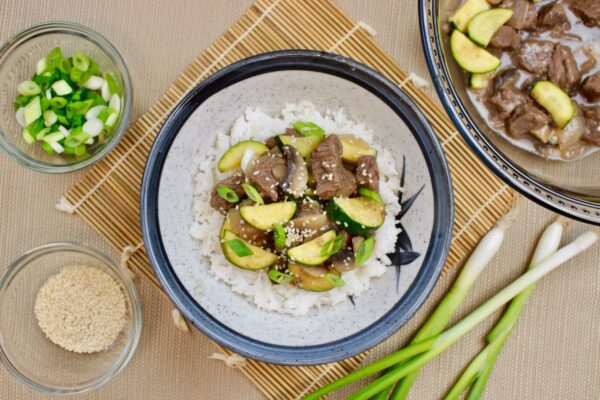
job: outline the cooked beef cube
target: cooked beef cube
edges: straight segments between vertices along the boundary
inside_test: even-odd
[[[561,28],[564,30],[568,30],[570,26],[569,20],[562,4],[558,4],[558,2],[553,2],[542,7],[539,12],[538,17],[538,25],[548,27],[552,29],[556,29]]]
[[[323,199],[330,199],[337,196],[349,196],[356,190],[357,186],[356,181],[353,174],[344,168],[341,158],[342,150],[342,145],[337,135],[331,134],[324,140],[319,145],[311,154],[311,166],[316,182],[315,194]]]
[[[585,124],[586,128],[582,137],[583,140],[593,145],[600,146],[600,108],[592,108],[590,109],[583,109],[583,113],[585,120]]]
[[[507,130],[510,135],[516,138],[520,138],[534,130],[541,129],[550,122],[550,117],[542,110],[529,103],[521,106],[516,110],[514,114],[507,122]]]
[[[576,14],[582,19],[585,24],[592,26],[596,26],[600,21],[600,1],[596,0],[572,0],[570,6],[571,10]]]
[[[586,78],[581,88],[581,94],[590,102],[595,102],[600,100],[600,71]]]
[[[513,62],[519,67],[539,77],[543,77],[547,74],[550,61],[553,53],[554,43],[546,41],[530,40],[524,40],[513,54]]]
[[[253,161],[249,168],[247,174],[249,182],[257,188],[262,196],[268,198],[273,201],[277,201],[279,197],[279,185],[287,175],[287,161],[281,154],[268,153]]]
[[[567,92],[572,95],[575,91],[581,79],[581,75],[576,61],[570,48],[560,44],[556,44],[554,51],[551,58],[548,70],[548,74],[551,82],[552,82]]]
[[[521,40],[516,30],[510,26],[504,25],[495,33],[490,42],[490,46],[499,49],[508,49],[512,50],[517,48],[520,44]]]
[[[296,130],[292,128],[287,128],[285,133],[282,135],[296,137],[301,137],[302,135],[301,133]],[[274,135],[273,137],[268,138],[265,142],[266,146],[270,148],[274,148],[277,146]]]
[[[496,74],[493,81],[493,86],[496,91],[502,88],[510,88],[515,86],[519,79],[521,74],[518,69],[512,67],[499,71]]]
[[[379,192],[379,172],[377,162],[375,156],[365,155],[360,157],[359,157],[355,173],[356,180],[359,186],[364,187],[375,192]]]
[[[503,2],[502,7],[511,8],[515,11],[512,17],[508,22],[509,25],[518,30],[526,30],[535,29],[537,26],[537,20],[538,16],[537,12],[536,5],[529,0],[512,0],[507,2]]]
[[[226,186],[231,189],[235,191],[240,199],[245,193],[241,185],[244,181],[244,176],[241,171],[235,173],[231,176],[222,180],[215,184],[212,190],[211,195],[210,203],[211,207],[222,214],[226,214],[228,210],[236,206],[237,203],[232,203],[228,202],[224,199],[217,193],[217,189],[221,187]]]
[[[501,88],[494,93],[489,99],[489,103],[488,107],[493,118],[503,120],[509,118],[515,109],[528,101],[525,94],[516,88]]]

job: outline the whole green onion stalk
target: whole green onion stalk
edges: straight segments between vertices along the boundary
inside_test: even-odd
[[[425,323],[415,335],[411,343],[415,343],[436,336],[445,329],[450,320],[472,287],[477,278],[500,248],[505,236],[505,231],[515,219],[516,209],[514,206],[505,216],[498,220],[495,226],[482,238],[464,266],[452,286]],[[401,399],[406,398],[414,382],[418,376],[418,369],[399,382],[394,391],[392,398],[396,397]],[[393,386],[380,392],[374,399],[379,400],[386,400]],[[393,369],[401,368],[402,364],[397,364]]]
[[[498,356],[524,308],[527,301],[536,286],[532,285],[513,299],[495,326],[486,337],[488,344],[471,362],[445,397],[445,400],[458,400],[465,390],[471,388],[466,399],[473,400],[481,398]],[[559,218],[545,229],[539,241],[530,263],[528,269],[535,268],[540,262],[554,253],[559,247],[563,231],[563,219]]]
[[[348,399],[357,400],[366,400],[382,391],[418,369],[457,341],[481,322],[551,271],[585,250],[597,242],[599,237],[597,232],[589,231],[577,237],[574,241],[555,252],[499,292],[451,328],[434,337],[408,346],[366,367],[356,371],[313,392],[306,396],[305,400],[314,400],[355,381],[379,372],[395,364],[405,363],[401,366],[394,369],[351,395]]]

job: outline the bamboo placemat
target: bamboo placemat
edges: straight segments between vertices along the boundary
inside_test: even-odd
[[[62,209],[79,215],[106,239],[113,247],[127,256],[129,266],[146,278],[164,295],[146,257],[142,239],[139,218],[139,193],[145,160],[158,131],[171,110],[186,93],[211,74],[231,63],[252,55],[274,50],[298,48],[324,50],[348,56],[376,69],[398,84],[421,108],[436,132],[445,150],[452,174],[456,202],[452,244],[445,269],[458,265],[478,240],[510,206],[513,192],[483,166],[469,149],[443,111],[414,84],[412,75],[402,70],[372,39],[373,30],[368,25],[350,20],[333,2],[321,0],[258,0],[246,13],[204,52],[192,62],[154,105],[132,125],[117,148],[88,172],[84,178],[70,189],[61,200]],[[286,367],[270,365],[250,360],[240,370],[270,399],[297,398],[314,389],[345,375],[358,367],[364,358],[364,354],[340,362],[310,367]]]

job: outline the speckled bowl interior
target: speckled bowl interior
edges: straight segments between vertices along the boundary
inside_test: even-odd
[[[288,364],[313,364],[342,359],[368,349],[393,333],[409,319],[426,298],[436,281],[446,256],[451,235],[452,203],[449,175],[439,146],[431,130],[412,102],[389,81],[362,65],[340,57],[316,52],[279,52],[251,58],[222,70],[187,96],[169,118],[154,146],[147,165],[142,192],[142,221],[148,254],[162,284],[175,304],[191,322],[215,340],[241,354],[265,361]],[[187,233],[193,218],[193,178],[215,136],[227,132],[247,107],[258,107],[267,112],[277,114],[287,102],[298,102],[308,99],[321,110],[344,108],[351,119],[363,122],[374,131],[377,143],[393,152],[399,171],[406,156],[405,194],[410,195],[424,187],[417,201],[401,221],[411,237],[414,250],[422,254],[417,260],[400,268],[398,283],[396,267],[390,267],[383,277],[371,280],[372,287],[368,292],[340,304],[311,310],[308,314],[298,317],[260,310],[253,304],[207,273],[199,280],[191,277],[194,270],[208,268],[195,240]]]

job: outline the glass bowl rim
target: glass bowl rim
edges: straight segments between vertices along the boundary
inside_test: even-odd
[[[578,220],[583,222],[600,225],[600,204],[579,198],[530,176],[522,169],[505,156],[487,137],[472,119],[459,96],[451,83],[452,79],[447,67],[445,54],[440,39],[441,33],[438,24],[438,6],[441,0],[419,0],[419,19],[421,40],[426,62],[437,93],[443,106],[456,129],[482,162],[498,177],[511,187],[538,204],[550,210]]]
[[[99,376],[80,385],[68,387],[60,386],[46,386],[35,381],[20,370],[17,366],[12,363],[6,353],[2,332],[0,329],[0,363],[4,365],[8,372],[28,387],[44,393],[56,395],[69,395],[87,392],[98,388],[109,382],[124,369],[132,358],[138,345],[141,336],[142,320],[141,302],[133,281],[126,273],[123,267],[104,254],[88,246],[73,242],[52,242],[35,247],[27,251],[12,261],[0,276],[0,304],[3,300],[2,292],[9,286],[13,279],[35,259],[39,256],[52,252],[65,251],[76,251],[95,258],[110,268],[118,277],[119,282],[124,289],[126,301],[132,310],[131,321],[132,326],[129,330],[126,344],[110,367]]]
[[[123,76],[124,91],[126,95],[122,104],[122,113],[120,122],[110,140],[103,145],[101,149],[89,158],[62,165],[53,164],[41,161],[27,155],[20,150],[9,140],[0,135],[0,146],[9,157],[22,165],[38,172],[54,174],[72,172],[86,167],[95,163],[106,156],[120,141],[127,129],[131,113],[133,92],[130,75],[126,65],[120,53],[106,38],[99,33],[78,23],[66,21],[48,21],[33,25],[13,36],[0,46],[0,65],[11,51],[33,38],[49,34],[61,33],[79,37],[92,43],[99,47],[101,51],[105,53]]]

